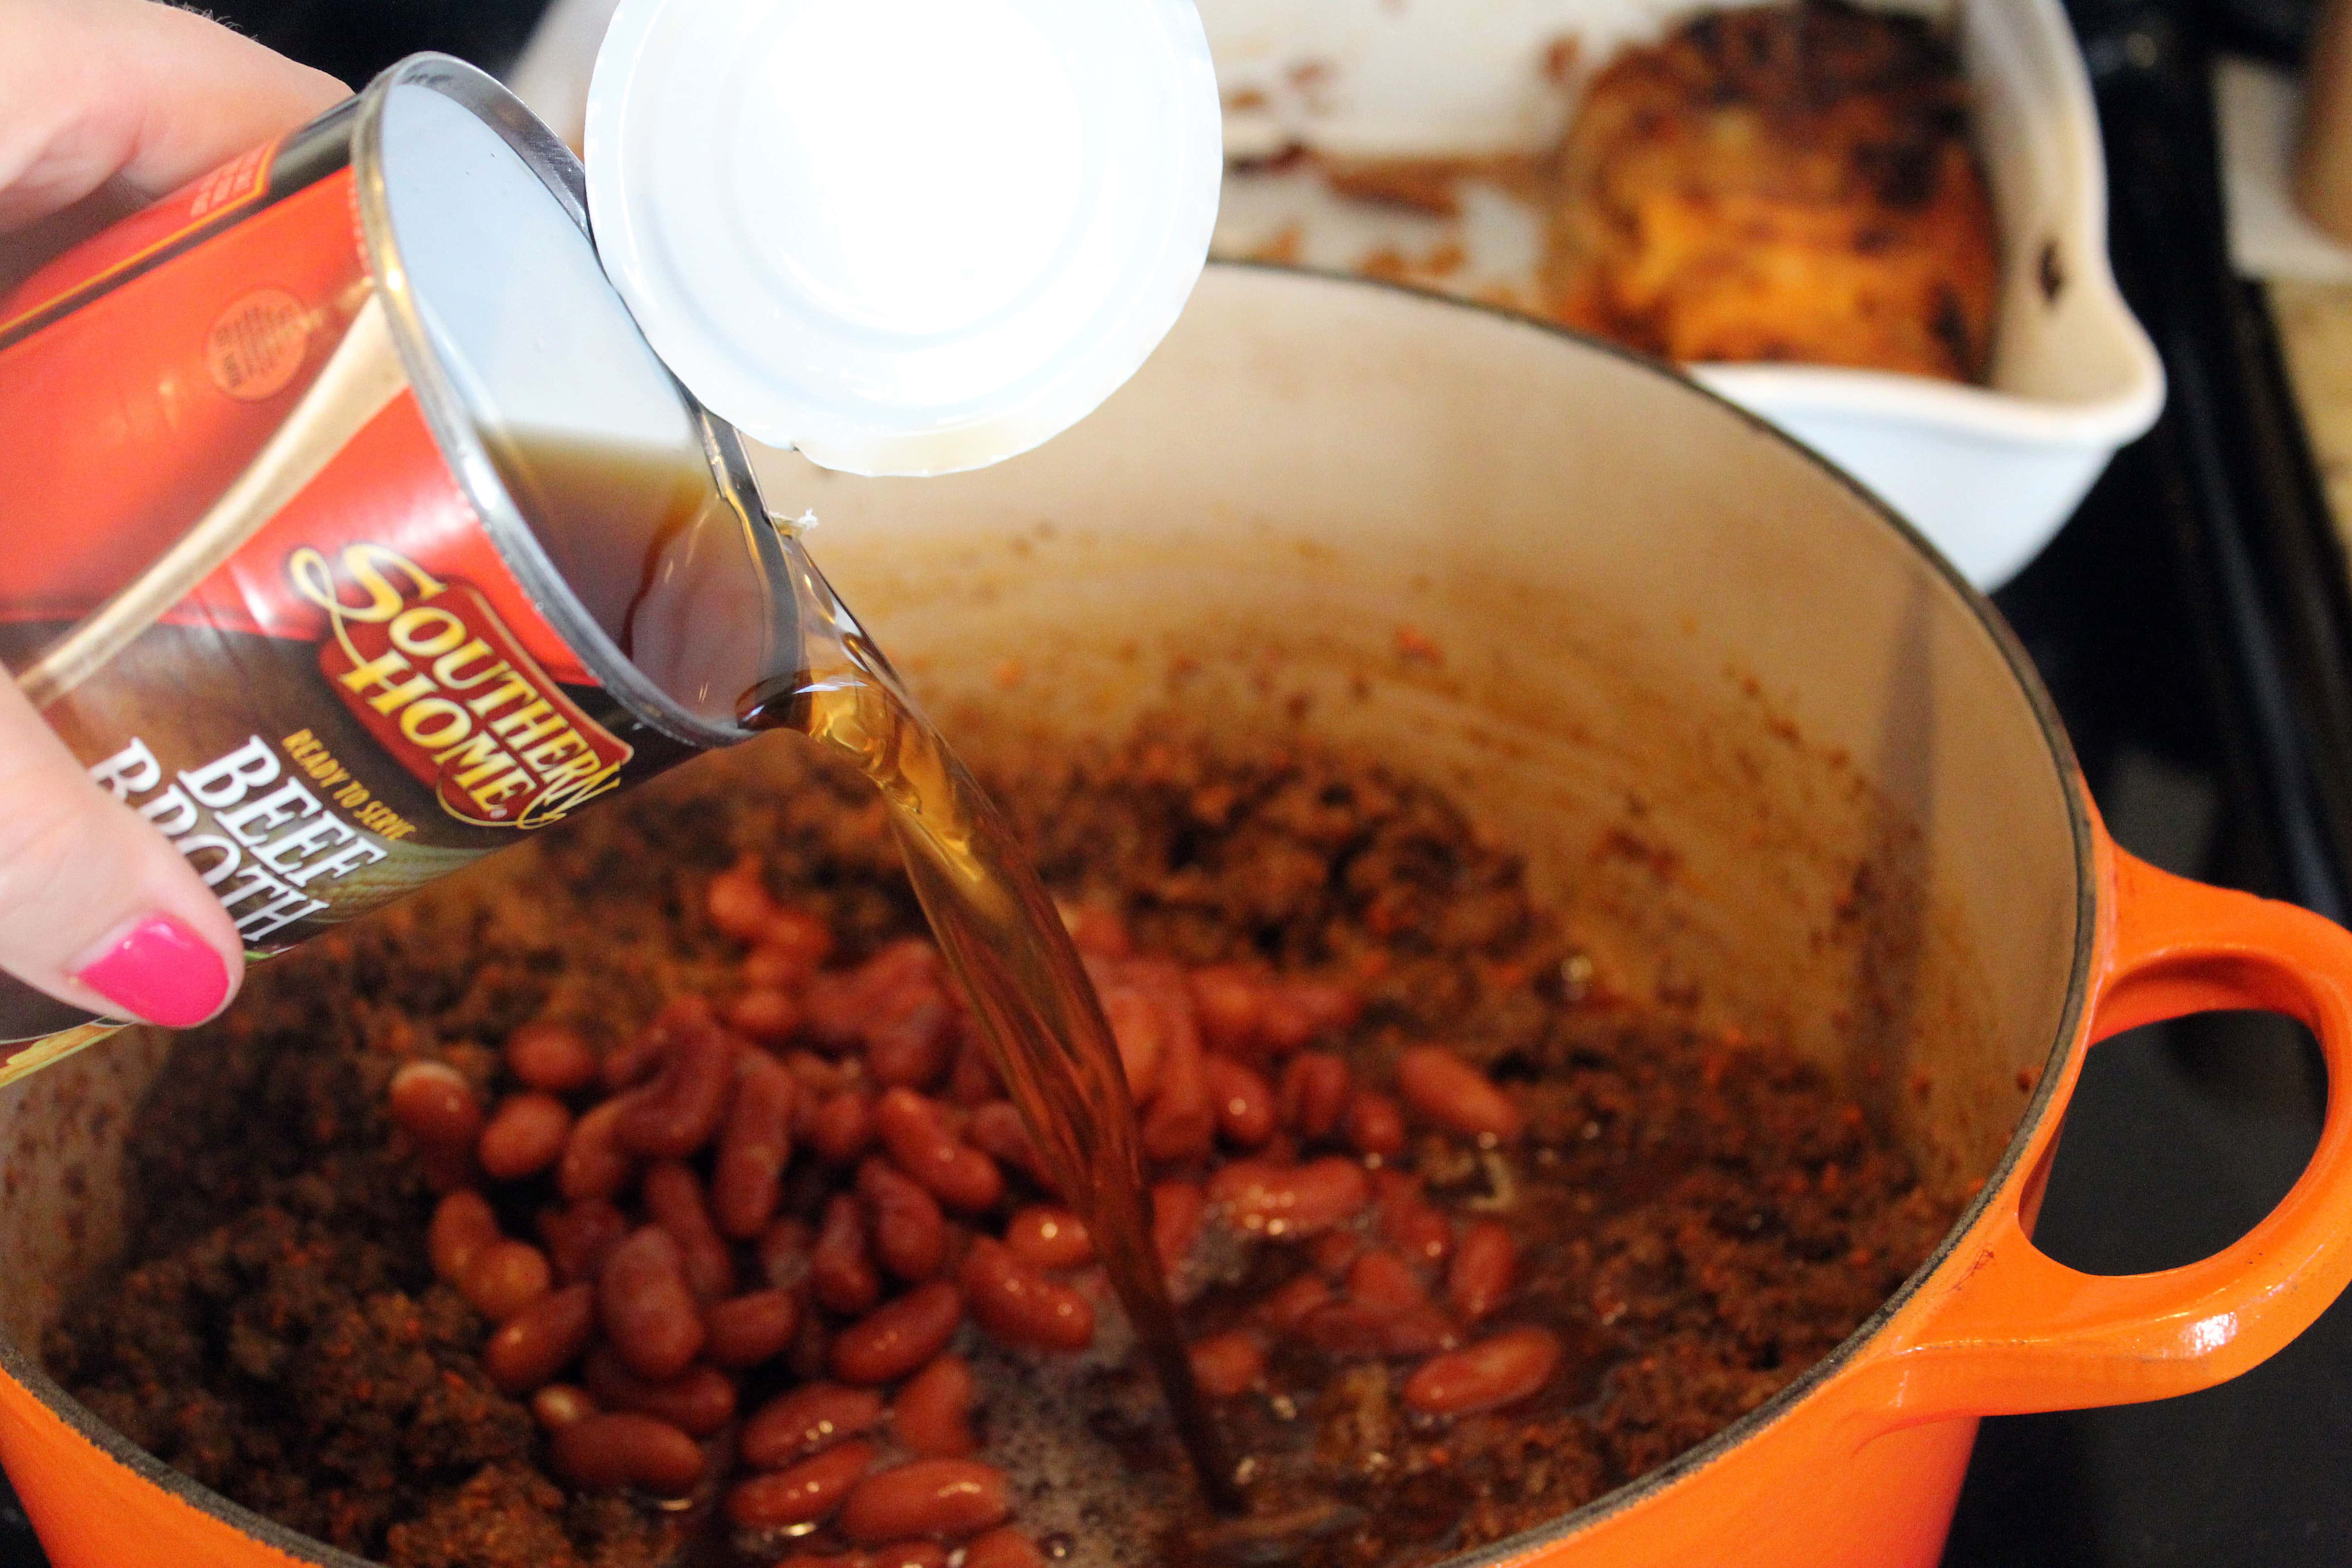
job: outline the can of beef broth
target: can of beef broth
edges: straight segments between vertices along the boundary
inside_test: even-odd
[[[173,840],[222,901],[254,958],[284,950],[698,752],[739,740],[736,699],[791,659],[797,645],[779,553],[739,441],[669,377],[604,277],[587,233],[582,171],[571,153],[495,82],[457,60],[419,56],[306,129],[240,159],[66,255],[0,300],[0,430],[7,431],[9,550],[0,563],[0,654],[94,778]],[[58,1058],[111,1027],[10,981],[0,1008],[0,1083]],[[265,468],[278,477],[277,500],[228,508]]]

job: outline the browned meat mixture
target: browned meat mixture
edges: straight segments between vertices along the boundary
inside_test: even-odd
[[[436,891],[268,967],[229,1019],[186,1037],[137,1127],[128,1271],[93,1286],[44,1347],[60,1381],[134,1439],[214,1488],[320,1538],[405,1568],[802,1559],[858,1568],[1006,1568],[1100,1559],[1118,1519],[1130,1559],[1237,1563],[1263,1543],[1176,1519],[1178,1452],[1073,1218],[1042,1183],[933,957],[868,790],[767,742],[553,833],[488,877]],[[1952,1218],[1821,1075],[1766,1042],[1695,1033],[1674,1010],[1615,994],[1527,898],[1517,868],[1433,791],[1345,759],[1155,742],[1021,781],[1007,793],[1095,970],[1144,1111],[1160,1227],[1200,1374],[1244,1464],[1255,1517],[1305,1563],[1400,1568],[1505,1536],[1597,1497],[1751,1411],[1852,1331],[1924,1257]],[[697,1100],[696,1073],[722,1063],[732,1100]],[[791,1144],[780,1168],[762,1166],[762,1115]],[[1038,1441],[1037,1411],[1080,1455]]]

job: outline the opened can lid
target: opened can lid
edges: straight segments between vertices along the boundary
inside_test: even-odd
[[[1191,0],[622,0],[600,54],[587,105],[586,152],[592,224],[604,267],[658,354],[700,402],[751,437],[851,473],[920,475],[978,468],[1029,449],[1083,417],[1135,372],[1173,323],[1201,271],[1213,222],[1222,168],[1220,106],[1206,40]]]

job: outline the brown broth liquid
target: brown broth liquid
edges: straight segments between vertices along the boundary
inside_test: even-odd
[[[880,790],[918,897],[950,966],[967,992],[999,1072],[1050,1174],[1087,1221],[1095,1248],[1162,1390],[1205,1497],[1221,1513],[1238,1510],[1242,1500],[1220,1436],[1199,1394],[1153,1239],[1138,1123],[1115,1042],[1092,986],[1053,903],[1003,816],[906,693],[898,679],[790,534],[784,550],[801,623],[803,668],[745,691],[738,717],[747,729],[794,729],[850,757]]]
[[[1237,1513],[1243,1501],[1223,1443],[1200,1395],[1154,1243],[1139,1127],[1118,1051],[1093,987],[1053,903],[1001,814],[908,696],[898,678],[809,559],[798,538],[713,490],[700,453],[627,451],[505,432],[488,440],[492,458],[554,564],[593,621],[653,683],[706,722],[802,732],[848,757],[881,791],[914,888],[948,964],[968,994],[998,1071],[1055,1183],[1086,1220],[1097,1255],[1160,1388],[1205,1500],[1218,1513]],[[752,535],[772,528],[781,547],[783,581],[772,582]]]

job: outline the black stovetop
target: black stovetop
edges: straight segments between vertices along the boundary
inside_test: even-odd
[[[2050,550],[1997,597],[2048,681],[2112,831],[2122,845],[2165,868],[2343,913],[2352,845],[2352,626],[2344,566],[2328,529],[2258,297],[2229,278],[2222,252],[2205,61],[2221,45],[2293,58],[2307,0],[2075,1],[2074,11],[2097,85],[2108,149],[2118,279],[2168,361],[2172,403],[2154,433],[2122,455]],[[2251,1373],[2203,1394],[2147,1405],[1988,1420],[1958,1508],[1946,1568],[2326,1568],[2352,1562],[2352,1303],[2341,1303],[2290,1348]],[[2092,1053],[2066,1128],[2037,1237],[2060,1260],[2095,1272],[2137,1271],[2192,1261],[2242,1234],[2293,1183],[2315,1142],[2326,1085],[2315,1050],[2295,1025],[2234,1014],[2192,1019],[2116,1038]],[[212,0],[263,39],[357,84],[404,52],[438,47],[500,69],[519,48],[543,0]],[[0,1568],[31,1568],[42,1561],[19,1516],[0,1504]]]

